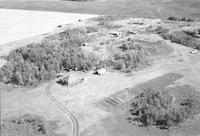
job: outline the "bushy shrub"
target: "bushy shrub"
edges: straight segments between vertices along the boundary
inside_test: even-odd
[[[141,122],[143,126],[153,125],[157,126],[161,128],[168,128],[172,126],[177,125],[182,122],[184,121],[191,116],[192,116],[195,110],[195,100],[189,98],[185,99],[180,103],[177,103],[175,97],[171,96],[169,92],[170,91],[155,89],[147,89],[142,93],[138,96],[137,96],[135,100],[132,104],[131,115],[135,116],[134,117],[133,120],[136,121]]]
[[[138,45],[140,44],[138,43],[133,40],[127,40],[123,42],[122,45],[121,47],[120,45],[120,49],[124,50],[122,51],[131,50],[142,50],[142,46]]]
[[[7,57],[7,63],[1,68],[0,73],[0,81],[13,84],[25,86],[34,86],[38,84],[55,78],[56,74],[63,70],[70,70],[68,69],[77,70],[89,70],[98,63],[98,59],[95,55],[91,54],[87,55],[81,50],[80,45],[82,45],[86,38],[82,38],[88,36],[83,32],[76,29],[72,29],[74,30],[69,30],[64,33],[60,33],[51,37],[46,38],[50,41],[46,41],[39,44],[32,44],[22,48],[17,49],[11,52]]]
[[[122,45],[119,47],[121,50],[121,52],[119,52],[115,53],[113,57],[112,64],[113,65],[115,69],[122,70],[129,70],[137,68],[140,64],[145,64],[143,63],[147,60],[145,58],[147,54],[146,55],[145,51],[142,46],[138,45],[140,44],[136,42],[136,41],[132,39],[127,39],[129,40],[122,41]]]
[[[64,31],[57,34],[51,35],[45,38],[43,41],[44,42],[47,44],[51,44],[58,45],[62,44],[62,46],[71,45],[76,46],[80,46],[88,40],[89,40],[89,38],[87,34],[87,30],[83,28],[76,28],[72,29],[69,29]]]
[[[103,21],[99,21],[98,26],[103,27],[109,29],[118,29],[122,26],[121,25],[117,25],[110,22]]]
[[[147,28],[148,33],[149,32],[151,32],[161,35],[164,39],[168,39],[169,31],[170,30],[161,26],[153,27],[151,26]]]
[[[86,26],[87,33],[97,32],[98,30],[98,28],[94,26]]]
[[[98,26],[103,27],[109,29],[118,29],[122,26],[120,25],[114,24],[113,21],[117,20],[121,17],[118,15],[110,15],[106,16],[100,16],[93,19],[93,20],[98,22]]]

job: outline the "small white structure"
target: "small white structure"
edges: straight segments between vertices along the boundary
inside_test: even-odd
[[[87,77],[83,77],[83,81],[87,81],[89,79]]]
[[[188,51],[190,52],[189,53],[195,54],[199,52],[198,51],[193,49],[192,49]]]
[[[136,32],[131,30],[130,30],[126,33],[131,34],[136,34]]]
[[[123,34],[121,32],[113,31],[112,31],[108,33],[116,37],[119,37]]]
[[[105,68],[101,68],[103,69],[96,70],[95,74],[100,75],[102,75],[106,73],[106,69]]]

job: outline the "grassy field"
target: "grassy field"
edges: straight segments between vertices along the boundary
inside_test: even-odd
[[[25,0],[17,0],[13,1],[9,0],[0,0],[0,8],[23,9],[34,10],[55,11],[66,12],[85,13],[100,14],[104,14],[109,15],[116,14],[124,16],[141,17],[160,18],[164,19],[170,16],[188,16],[193,18],[197,20],[200,20],[200,0],[141,0],[102,0],[90,2],[77,2],[69,1],[49,0],[45,0],[41,1],[37,0],[33,1]]]

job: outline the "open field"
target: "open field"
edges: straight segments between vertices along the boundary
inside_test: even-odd
[[[1,0],[0,3],[0,8],[26,9],[31,10],[57,11],[62,12],[82,13],[99,14],[106,14],[104,15],[113,14],[117,15],[116,14],[124,16],[141,17],[161,18],[164,19],[168,18],[170,16],[188,16],[193,18],[197,20],[200,20],[200,14],[199,16],[200,11],[199,6],[200,8],[200,1],[198,0],[147,0],[143,1],[139,0],[99,0],[91,2],[75,2],[71,1],[51,0],[44,0],[40,1],[34,0],[35,1],[25,0]]]
[[[0,35],[1,39],[0,40],[0,45],[3,44],[20,40],[43,34],[48,33],[52,31],[59,25],[69,24],[75,22],[76,22],[80,19],[83,20],[91,17],[95,17],[95,15],[83,14],[78,14],[54,12],[45,12],[22,10],[18,10],[0,9],[0,30],[1,28]]]

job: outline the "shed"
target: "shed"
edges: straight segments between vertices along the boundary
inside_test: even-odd
[[[60,28],[64,27],[61,25],[56,26],[59,28]]]
[[[106,73],[106,69],[104,68],[100,69],[99,69],[95,71],[95,74],[100,75],[102,75]]]
[[[136,32],[131,30],[130,30],[126,33],[129,34],[136,34]]]
[[[121,32],[113,31],[109,32],[109,34],[110,34],[117,37],[121,36],[123,34]]]
[[[77,73],[72,73],[65,75],[62,77],[60,79],[57,83],[64,85],[71,86],[76,85],[74,84],[78,84],[85,80],[85,78],[81,75]]]

